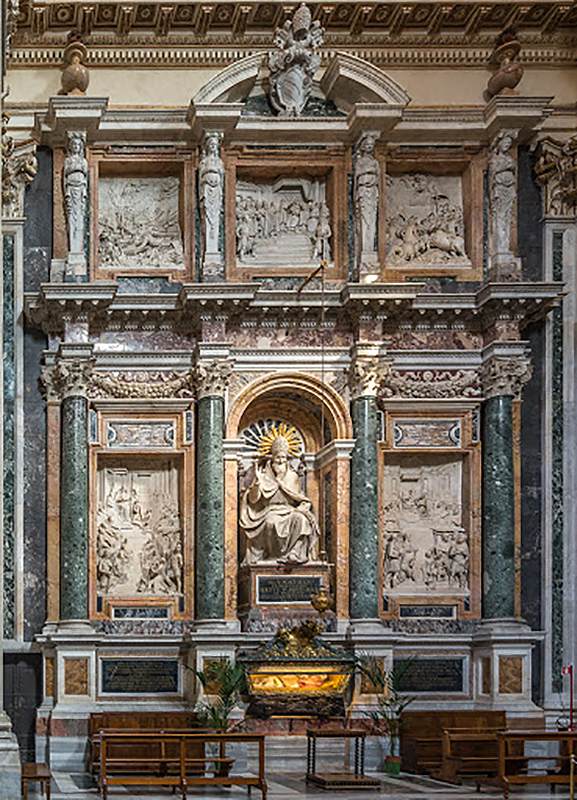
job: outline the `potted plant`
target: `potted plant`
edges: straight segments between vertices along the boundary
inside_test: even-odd
[[[363,713],[373,721],[373,731],[378,735],[387,736],[389,743],[389,752],[385,759],[385,772],[391,775],[399,775],[401,767],[400,747],[401,715],[405,708],[414,701],[416,697],[408,696],[401,692],[401,682],[402,676],[410,666],[410,661],[401,668],[386,669],[383,659],[372,656],[363,656],[358,662],[358,667],[361,673],[365,678],[375,697],[375,705]]]
[[[194,672],[203,687],[205,698],[197,707],[200,722],[206,727],[216,731],[224,732],[231,729],[230,717],[241,695],[246,692],[246,680],[244,668],[228,659],[214,659],[209,662],[204,670]]]

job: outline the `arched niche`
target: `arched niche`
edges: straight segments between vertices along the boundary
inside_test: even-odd
[[[271,625],[310,611],[308,597],[300,602],[260,604],[256,581],[278,576],[308,577],[330,587],[335,596],[336,618],[346,618],[348,606],[348,536],[350,452],[352,447],[352,428],[348,408],[336,391],[312,376],[295,373],[278,373],[257,380],[247,386],[235,399],[227,415],[225,449],[226,533],[227,614],[232,618],[239,616],[249,630],[257,618]],[[303,451],[300,459],[293,458],[291,465],[302,481],[300,487],[312,503],[312,510],[320,528],[320,555],[302,564],[287,564],[265,558],[257,564],[243,564],[246,552],[246,538],[239,524],[240,499],[254,478],[257,453],[243,436],[243,431],[258,429],[269,420],[283,422],[295,427],[302,439]]]

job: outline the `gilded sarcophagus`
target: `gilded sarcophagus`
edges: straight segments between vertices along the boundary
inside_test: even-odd
[[[322,640],[323,624],[312,620],[308,620],[297,626],[279,629],[274,638],[256,651],[240,654],[238,660],[245,665],[251,701],[248,711],[250,715],[261,717],[276,715],[290,716],[309,715],[324,717],[343,715],[349,699],[349,693],[355,658],[343,648]]]

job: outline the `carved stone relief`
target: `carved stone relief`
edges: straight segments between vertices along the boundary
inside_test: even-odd
[[[23,217],[24,211],[24,190],[32,181],[37,173],[38,167],[35,151],[36,145],[31,143],[19,144],[15,143],[13,138],[7,132],[9,118],[7,114],[2,114],[2,217],[7,218]]]
[[[469,585],[469,569],[470,551],[468,534],[463,525],[462,472],[462,460],[441,457],[424,461],[409,457],[385,463],[384,480],[384,587],[388,594],[418,594],[467,592]]]
[[[130,371],[93,372],[90,384],[90,395],[91,399],[110,398],[149,398],[153,399],[174,398],[190,398],[194,397],[193,375],[191,371],[181,373],[170,371],[165,372],[137,370]]]
[[[269,53],[268,62],[270,73],[270,103],[280,116],[301,116],[311,92],[315,73],[320,65],[320,56],[317,52],[323,42],[324,30],[318,21],[312,21],[311,13],[303,2],[297,10],[291,20],[287,20],[282,27],[276,29],[274,40],[275,49]]]
[[[322,259],[330,260],[332,230],[329,210],[325,200],[326,188],[324,179],[311,179],[282,176],[271,182],[252,182],[240,180],[237,184],[236,201],[236,237],[238,261],[242,264],[253,266],[311,265]]]
[[[481,396],[480,378],[476,370],[430,370],[410,371],[390,370],[386,375],[381,386],[381,395],[385,398],[399,397],[410,398],[449,398],[461,396],[469,398]]]
[[[548,138],[541,142],[539,149],[539,155],[535,168],[536,178],[544,189],[543,205],[545,215],[553,217],[570,217],[575,215],[577,211],[577,136],[573,136],[568,141],[564,142]]]
[[[84,249],[86,230],[88,186],[88,162],[85,156],[86,146],[86,136],[84,132],[72,131],[68,133],[68,141],[67,154],[64,160],[63,175],[63,189],[68,235],[68,267],[67,271],[71,277],[80,277],[86,275],[86,259]]]
[[[491,145],[488,168],[490,205],[490,252],[491,276],[493,280],[509,279],[520,275],[520,263],[512,251],[512,229],[517,190],[516,131],[503,130],[497,135]]]
[[[110,421],[107,425],[107,446],[114,448],[156,448],[170,448],[174,446],[175,431],[173,422],[156,422],[142,421],[134,422]]]
[[[98,472],[96,527],[96,557],[97,587],[99,592],[116,597],[142,595],[165,595],[181,594],[183,590],[183,541],[178,488],[179,479],[178,470],[174,462],[155,460],[154,465],[132,466],[104,466]]]
[[[174,176],[160,177],[100,177],[98,190],[99,204],[98,220],[99,230],[98,252],[101,267],[110,269],[167,268],[184,269],[183,235],[179,217],[179,179]]]
[[[224,188],[224,167],[220,152],[220,143],[223,135],[218,132],[208,132],[205,137],[202,157],[199,166],[199,198],[202,228],[203,260],[204,267],[212,277],[220,276],[220,269],[223,259],[220,243],[221,213],[223,204]],[[217,268],[212,276],[211,267],[213,271]]]
[[[466,267],[471,265],[466,250],[461,176],[455,175],[442,176],[418,173],[410,173],[402,175],[389,175],[387,182],[387,199],[389,239],[387,250],[387,262],[390,266],[403,267],[449,264]]]
[[[355,215],[355,237],[357,267],[361,275],[372,270],[378,265],[377,242],[377,230],[380,178],[380,168],[378,160],[374,157],[374,149],[378,133],[367,132],[362,136],[357,144],[354,155],[353,190],[353,196]]]

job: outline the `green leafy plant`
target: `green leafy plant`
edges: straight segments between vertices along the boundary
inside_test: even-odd
[[[202,685],[206,698],[198,705],[197,710],[201,724],[211,729],[224,732],[230,728],[230,716],[241,695],[246,692],[246,678],[244,668],[228,659],[216,659],[208,662],[205,669],[200,671],[195,670],[195,675]]]
[[[408,660],[402,667],[396,667],[391,670],[387,670],[382,659],[374,656],[364,655],[357,662],[357,668],[364,677],[371,688],[377,704],[363,713],[372,720],[374,732],[388,737],[389,743],[389,756],[398,758],[401,724],[401,716],[403,712],[416,698],[401,692],[402,678],[410,667],[412,660]]]

